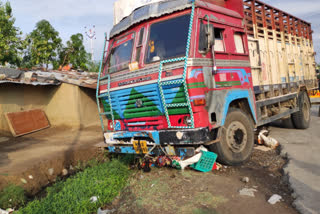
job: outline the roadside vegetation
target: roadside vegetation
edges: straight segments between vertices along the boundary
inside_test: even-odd
[[[17,186],[11,185],[3,190],[0,195],[0,205],[2,209],[11,208],[20,208],[17,213],[23,214],[70,213],[75,213],[80,214],[95,213],[99,207],[102,207],[109,203],[111,203],[114,199],[126,185],[130,174],[131,174],[128,165],[130,158],[125,157],[123,158],[113,158],[112,160],[102,163],[94,160],[87,163],[85,167],[80,165],[77,167],[80,171],[76,174],[64,180],[57,181],[56,183],[51,186],[46,188],[44,197],[34,199],[34,200],[27,203],[23,188]]]
[[[84,39],[81,33],[71,35],[69,41],[64,45],[58,31],[56,31],[52,25],[46,20],[41,20],[37,22],[33,31],[28,34],[24,35],[22,31],[15,26],[15,20],[11,6],[9,2],[4,3],[0,0],[0,65],[28,70],[34,68],[41,68],[46,71],[51,66],[55,69],[59,69],[67,65],[72,65],[72,69],[78,69],[93,72],[97,72],[96,68],[91,65],[95,63],[90,60],[90,54],[86,52],[83,42]]]
[[[11,184],[10,185],[3,189],[0,193],[0,208],[16,208],[25,204],[27,199],[25,195],[24,189],[22,187]]]

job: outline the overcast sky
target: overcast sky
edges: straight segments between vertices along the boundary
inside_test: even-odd
[[[12,6],[14,15],[16,18],[16,26],[22,30],[24,34],[31,32],[34,28],[36,23],[40,20],[45,19],[49,21],[60,34],[61,38],[66,42],[72,34],[85,32],[84,27],[95,25],[96,29],[95,52],[95,59],[100,59],[101,54],[103,47],[104,32],[109,32],[113,23],[113,2],[116,0],[8,0]],[[315,50],[319,53],[317,56],[317,62],[320,62],[320,0],[261,0],[264,2],[290,13],[311,23],[314,31],[314,40]],[[89,51],[89,41],[85,41],[85,45]]]

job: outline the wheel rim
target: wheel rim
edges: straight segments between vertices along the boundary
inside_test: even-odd
[[[228,146],[233,152],[238,153],[242,152],[246,146],[248,137],[246,128],[245,127],[243,124],[237,121],[233,121],[227,128],[227,132],[226,134],[227,138],[227,142]]]
[[[304,102],[302,112],[303,110],[303,113],[305,121],[308,121],[310,117],[310,114],[309,107],[308,103]]]

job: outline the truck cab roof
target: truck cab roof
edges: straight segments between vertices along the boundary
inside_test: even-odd
[[[218,13],[242,19],[244,17],[234,10],[229,9],[225,7],[221,4],[215,4],[214,0],[209,1],[209,0],[172,0],[168,1],[162,1],[150,4],[145,5],[136,9],[128,16],[122,19],[118,24],[114,25],[110,33],[110,39],[120,34],[136,24],[141,23],[141,22],[149,19],[154,18],[160,17],[166,14],[170,14],[175,12],[184,10],[192,7],[192,3],[194,2],[196,7],[200,7],[204,8],[209,9]],[[240,5],[240,1],[239,2]]]

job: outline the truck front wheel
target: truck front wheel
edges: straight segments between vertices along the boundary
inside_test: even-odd
[[[229,165],[240,165],[249,159],[253,149],[254,143],[254,130],[253,123],[250,117],[245,113],[239,109],[231,108],[228,113],[226,119],[225,124],[222,128],[220,136],[220,142],[212,145],[210,149],[218,154],[218,161],[224,164]]]
[[[311,119],[311,112],[310,114],[311,105],[308,96],[306,92],[301,92],[299,95],[298,100],[299,98],[299,111],[295,113],[292,114],[292,120],[295,128],[300,129],[305,129],[309,128]]]

